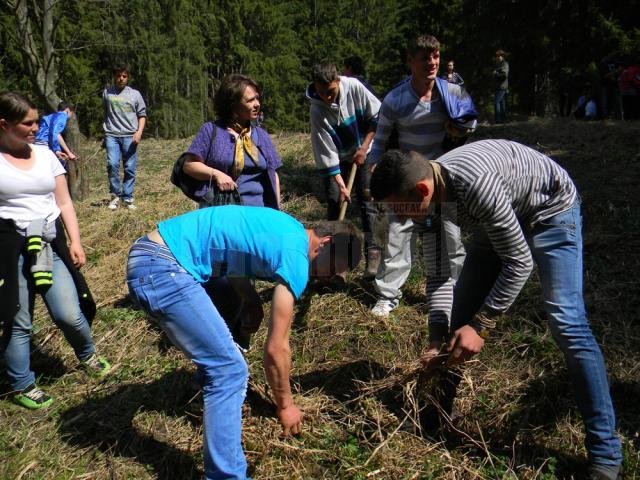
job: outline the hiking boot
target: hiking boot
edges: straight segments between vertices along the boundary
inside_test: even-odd
[[[383,318],[387,318],[389,316],[390,312],[397,308],[399,304],[399,299],[392,299],[380,298],[370,312],[375,316]]]
[[[109,204],[108,207],[110,210],[114,210],[118,209],[120,202],[120,198],[116,196],[113,196],[112,199]]]
[[[587,474],[587,480],[617,480],[622,478],[620,465],[608,465],[591,463],[588,467]]]
[[[134,204],[133,199],[127,199],[129,200],[124,200],[124,203],[127,209],[132,210],[136,210],[137,208],[138,207]]]
[[[378,272],[380,266],[382,253],[380,248],[374,247],[376,248],[368,248],[366,256],[366,264],[365,271],[362,278],[369,280],[375,278]]]
[[[40,389],[34,383],[25,388],[24,390],[16,392],[13,396],[13,401],[16,403],[29,409],[35,410],[47,407],[53,402],[52,398]]]
[[[105,358],[99,357],[94,353],[90,358],[84,361],[81,361],[81,367],[90,377],[95,378],[102,378],[111,370],[111,366]]]

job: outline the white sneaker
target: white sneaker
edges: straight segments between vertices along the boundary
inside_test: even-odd
[[[389,316],[390,312],[397,308],[399,303],[399,299],[392,299],[380,298],[370,312],[375,316],[381,317],[385,318]]]
[[[137,207],[133,202],[133,200],[125,200],[124,202],[126,206],[127,209],[132,210],[136,210],[137,208]]]
[[[110,210],[114,210],[118,209],[120,201],[120,198],[118,197],[113,197],[111,201],[108,206],[108,207]]]

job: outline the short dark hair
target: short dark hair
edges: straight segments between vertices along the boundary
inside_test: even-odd
[[[261,88],[253,79],[248,76],[240,74],[231,74],[224,77],[214,97],[214,108],[219,121],[226,125],[232,121],[234,112],[242,100],[246,88],[250,85],[261,95]]]
[[[413,197],[416,184],[421,180],[433,178],[433,170],[427,159],[422,155],[414,151],[394,150],[388,150],[383,156],[372,175],[370,184],[371,194],[376,201],[382,201],[393,195],[398,195],[404,197]]]
[[[67,109],[71,109],[70,105],[64,101],[60,101],[57,107],[57,111],[59,112],[64,110]]]
[[[130,73],[129,67],[126,63],[120,62],[113,64],[112,69],[112,74],[114,75],[119,72],[123,72]]]
[[[22,121],[27,115],[31,109],[36,109],[36,105],[26,97],[16,92],[8,91],[0,92],[0,118],[4,119],[11,123],[16,123]]]
[[[312,79],[314,83],[317,83],[322,85],[326,85],[331,83],[338,79],[339,77],[337,69],[334,63],[320,63],[313,66]]]
[[[349,221],[322,221],[311,228],[318,237],[331,236],[331,269],[332,273],[355,269],[359,265],[362,254],[362,234],[358,228]]]
[[[422,34],[411,39],[408,45],[407,50],[407,54],[413,56],[420,51],[431,52],[440,50],[440,44],[436,37],[432,35]]]
[[[344,66],[349,68],[354,75],[360,75],[365,76],[365,70],[364,63],[361,57],[357,56],[349,56],[344,61]]]

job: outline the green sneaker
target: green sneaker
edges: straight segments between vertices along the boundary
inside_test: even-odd
[[[47,407],[53,402],[53,399],[34,384],[28,385],[28,387],[21,391],[16,392],[12,397],[14,402],[29,409],[35,410]]]
[[[95,378],[102,378],[111,370],[111,366],[105,358],[99,357],[94,353],[90,358],[84,361],[81,361],[81,366],[90,377]]]

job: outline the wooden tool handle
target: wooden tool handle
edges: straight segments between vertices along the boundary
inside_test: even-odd
[[[350,196],[354,181],[357,169],[357,163],[353,162],[350,173],[347,185],[347,190]],[[346,199],[342,202],[341,206],[338,219],[340,221],[344,220],[348,203]]]

